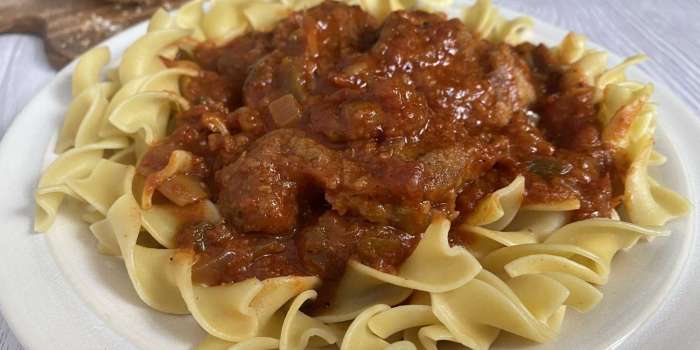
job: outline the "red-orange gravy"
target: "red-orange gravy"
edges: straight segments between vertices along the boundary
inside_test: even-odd
[[[471,35],[459,20],[417,11],[394,12],[381,24],[357,7],[328,1],[316,7],[290,16],[269,33],[248,33],[219,48],[203,44],[191,55],[182,54],[177,60],[192,61],[203,69],[200,76],[183,80],[182,92],[192,108],[177,114],[171,135],[148,151],[138,169],[144,177],[164,166],[172,150],[186,150],[195,155],[195,166],[190,173],[205,184],[209,199],[214,202],[225,219],[222,223],[192,222],[181,229],[178,238],[179,247],[194,248],[198,258],[193,270],[194,281],[210,285],[288,275],[317,275],[330,284],[342,275],[347,261],[353,258],[383,271],[394,272],[414,248],[431,219],[438,213],[458,222],[467,216],[484,196],[510,183],[520,173],[526,178],[526,203],[540,203],[579,198],[582,207],[573,214],[573,220],[609,216],[615,193],[610,152],[603,146],[591,87],[557,69],[546,46],[494,44]],[[462,242],[458,235],[453,235],[453,245]]]

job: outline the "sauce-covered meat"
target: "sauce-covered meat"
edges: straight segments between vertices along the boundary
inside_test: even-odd
[[[512,181],[519,174],[526,176],[526,202],[537,203],[579,198],[582,204],[574,219],[609,216],[614,201],[610,157],[601,143],[592,88],[556,69],[548,48],[526,44],[517,47],[491,43],[469,33],[460,21],[437,14],[404,11],[393,13],[381,24],[359,8],[328,1],[316,7],[290,16],[269,33],[248,33],[222,47],[200,46],[188,60],[202,68],[201,76],[184,79],[181,89],[193,107],[178,114],[173,134],[146,152],[138,171],[145,176],[163,167],[173,149],[191,151],[198,165],[188,176],[198,177],[206,186],[207,197],[215,202],[225,221],[217,223],[193,222],[182,229],[177,240],[181,247],[192,247],[198,254],[193,276],[198,282],[214,285],[253,277],[264,278],[285,275],[318,275],[327,281],[338,280],[351,258],[387,272],[394,272],[414,248],[435,214],[461,221],[483,197]]]

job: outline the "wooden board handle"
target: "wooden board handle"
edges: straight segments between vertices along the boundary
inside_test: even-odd
[[[184,0],[3,0],[0,4],[0,33],[27,33],[36,35],[42,38],[47,56],[52,66],[59,69],[72,60],[90,48],[114,34],[150,17],[160,7],[172,10],[186,1]]]

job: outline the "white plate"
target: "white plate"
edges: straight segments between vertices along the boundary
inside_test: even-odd
[[[0,144],[0,264],[0,308],[20,341],[28,349],[189,349],[205,335],[190,317],[164,315],[144,306],[133,290],[120,260],[98,254],[86,226],[64,209],[49,233],[45,235],[33,233],[34,189],[44,165],[53,158],[53,145],[70,98],[70,76],[75,64],[71,64],[60,72],[56,77],[20,114]],[[606,296],[597,308],[586,314],[568,313],[561,336],[555,343],[535,345],[513,337],[502,337],[494,348],[579,349],[636,348],[645,342],[643,337],[663,337],[657,334],[636,336],[634,343],[625,343],[625,339],[657,310],[677,281],[695,244],[694,237],[698,208],[694,208],[691,216],[668,225],[674,235],[639,245],[615,258],[610,283],[602,289]],[[688,109],[664,87],[657,84],[654,98],[660,106],[658,149],[670,159],[657,175],[661,181],[696,202],[698,180],[689,174],[700,174],[700,155],[696,138],[700,133],[700,124]],[[144,23],[123,32],[106,42],[116,57],[146,29]],[[536,20],[534,39],[551,45],[559,41],[566,32]],[[700,300],[690,298],[681,307],[699,311]],[[651,81],[637,69],[630,76],[641,81]],[[688,344],[676,338],[656,344]],[[683,293],[692,293],[693,288],[684,284]],[[508,17],[518,14],[503,10]],[[698,268],[700,262],[693,260],[692,264]],[[664,321],[652,319],[651,323]]]

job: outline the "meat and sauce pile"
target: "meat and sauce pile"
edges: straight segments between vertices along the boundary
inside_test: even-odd
[[[169,65],[199,66],[201,75],[182,81],[183,94],[192,107],[175,115],[170,136],[150,148],[138,167],[143,177],[163,168],[174,150],[186,150],[195,155],[192,170],[168,181],[202,184],[198,190],[172,194],[177,184],[162,183],[160,195],[179,196],[178,204],[185,205],[208,198],[215,203],[225,220],[221,223],[192,221],[181,229],[177,240],[180,247],[193,248],[198,256],[193,272],[195,281],[210,285],[288,275],[317,275],[327,282],[340,279],[350,258],[383,271],[393,272],[411,252],[434,215],[443,215],[458,223],[471,213],[482,198],[509,183],[520,173],[526,180],[526,203],[548,203],[577,198],[582,203],[571,219],[607,217],[618,200],[613,187],[615,179],[610,153],[602,144],[593,89],[572,75],[559,71],[549,48],[526,43],[518,46],[491,43],[470,33],[459,20],[420,11],[395,11],[382,24],[357,7],[329,1],[305,11],[293,14],[268,33],[250,32],[223,46],[202,45],[191,54],[182,53]],[[462,244],[458,233],[452,233],[452,244]]]

